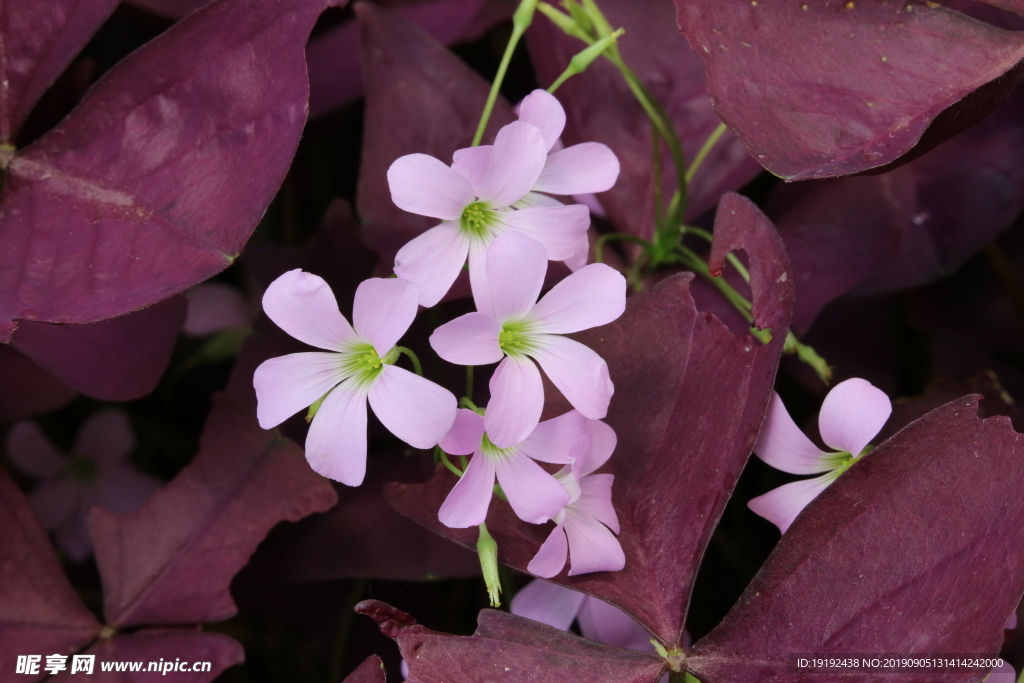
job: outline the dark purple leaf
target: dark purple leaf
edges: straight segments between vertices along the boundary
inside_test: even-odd
[[[86,395],[103,400],[120,401],[133,400],[151,392],[167,367],[186,313],[185,296],[177,296],[145,309],[113,319],[85,325],[60,325],[26,322],[20,324],[11,342],[14,347],[74,389]]]
[[[341,106],[362,96],[364,90],[363,77],[360,64],[361,52],[360,28],[356,22],[346,22],[312,39],[307,49],[310,85],[310,114],[314,117]],[[476,39],[494,25],[509,18],[517,5],[512,0],[429,0],[416,3],[377,3],[394,6],[394,13],[415,24],[436,40],[447,45]]]
[[[86,645],[99,634],[102,626],[84,605],[67,580],[47,537],[26,499],[4,472],[0,472],[0,528],[5,533],[0,547],[0,661],[4,662],[4,672],[12,672],[17,655],[35,654],[71,653]]]
[[[575,336],[606,359],[616,388],[606,421],[617,431],[619,447],[609,464],[616,477],[613,498],[622,528],[620,539],[628,561],[624,570],[571,577],[562,574],[556,581],[607,601],[623,609],[670,647],[679,645],[694,575],[705,547],[748,456],[765,411],[792,309],[794,288],[783,246],[770,223],[748,199],[728,193],[719,205],[711,266],[719,268],[728,250],[743,249],[750,255],[756,322],[775,331],[772,342],[764,347],[748,335],[737,337],[714,316],[697,310],[689,293],[691,276],[678,274],[629,299],[626,312],[617,322]],[[453,484],[453,476],[443,474],[424,486],[393,485],[386,494],[397,510],[445,536],[472,547],[476,540],[475,531],[452,531],[437,521],[437,509]],[[523,571],[551,528],[519,523],[505,506],[493,500],[488,525],[499,544],[501,560]]]
[[[120,633],[98,640],[86,652],[97,656],[92,675],[64,673],[48,679],[60,683],[71,681],[91,681],[95,683],[147,683],[154,680],[157,675],[166,676],[185,683],[207,683],[212,681],[226,669],[244,661],[244,650],[234,639],[218,633],[205,633],[198,630],[174,629],[143,629],[130,633]],[[141,672],[103,672],[100,665],[105,662],[141,663]],[[147,671],[150,662],[174,664],[180,662],[189,666],[186,671],[170,670],[159,674]],[[199,663],[210,663],[210,671],[191,671],[191,667]]]
[[[995,656],[1003,640],[1003,626],[1024,593],[1024,499],[1018,493],[1024,477],[1024,448],[1006,416],[978,419],[978,396],[955,400],[909,425],[856,464],[804,509],[728,616],[713,632],[696,644],[686,666],[705,683],[759,681],[835,681],[835,673],[795,673],[786,658],[805,652],[824,656],[841,653],[982,653]],[[885,678],[903,682],[978,681],[980,675],[959,668],[927,673],[915,672]]]
[[[144,9],[158,15],[173,19],[179,19],[204,6],[210,4],[211,0],[126,0],[128,4]]]
[[[831,1],[798,3],[690,1],[676,0],[679,26],[695,51],[703,57],[708,75],[708,93],[716,110],[761,164],[780,177],[792,180],[847,175],[891,164],[915,147],[934,120],[937,124],[922,144],[929,147],[986,116],[1013,86],[1019,74],[1012,74],[964,103],[955,113],[940,114],[1013,68],[1024,58],[1024,37],[978,22],[934,3],[917,0]]]
[[[0,345],[0,423],[55,410],[74,398],[75,392],[62,382],[16,351],[4,345]]]
[[[568,121],[564,140],[569,144],[593,140],[605,143],[618,155],[622,171],[615,187],[598,196],[618,230],[650,237],[653,226],[653,171],[650,121],[613,64],[601,59],[583,73],[570,79],[555,93],[565,107]],[[679,133],[687,160],[691,160],[721,121],[706,97],[703,63],[676,30],[671,0],[605,0],[599,4],[612,26],[627,30],[618,43],[624,59],[669,113]],[[762,170],[728,130],[704,162],[689,188],[688,216],[696,217],[714,206],[723,192],[739,188]],[[528,32],[530,53],[541,83],[550,84],[565,70],[572,56],[585,46],[578,40],[565,35],[549,21],[539,17]],[[663,191],[670,196],[678,181],[669,156],[663,153]]]
[[[89,91],[81,105],[53,131],[14,156],[7,168],[6,186],[0,205],[0,340],[7,340],[17,319],[51,322],[90,322],[114,317],[162,300],[224,269],[235,258],[277,190],[293,156],[305,118],[308,96],[303,48],[312,25],[325,7],[344,0],[220,0],[183,20],[120,63]]]
[[[19,128],[44,92],[56,79],[83,47],[92,35],[109,16],[118,4],[118,0],[35,0],[31,2],[9,2],[4,4],[2,23],[0,30],[0,145],[11,144]],[[4,153],[0,153],[0,166],[5,166]]]
[[[204,430],[197,458],[135,514],[120,515],[96,508],[90,512],[89,523],[104,589],[104,606],[107,622],[115,628],[143,624],[176,624],[215,621],[228,618],[237,611],[229,592],[230,580],[245,563],[269,529],[282,520],[293,521],[331,507],[337,500],[330,483],[309,470],[300,448],[274,431],[261,430],[250,410],[228,394],[218,397]]]
[[[356,611],[375,620],[384,634],[396,641],[410,669],[409,683],[477,683],[484,680],[499,680],[509,683],[654,683],[662,675],[665,661],[655,655],[605,646],[566,633],[543,624],[495,610],[484,610],[479,613],[477,630],[473,636],[454,636],[433,631],[416,623],[411,616],[376,600],[367,600],[356,606]]]
[[[439,221],[407,213],[393,205],[385,172],[398,157],[413,153],[428,154],[450,164],[455,150],[469,146],[489,90],[488,83],[459,59],[420,29],[394,13],[369,4],[358,4],[355,9],[362,28],[363,66],[367,84],[364,140],[358,189],[357,209],[364,222],[408,229],[396,242],[395,249]],[[499,127],[515,119],[513,111],[503,100],[498,100],[484,141],[492,140]]]
[[[343,683],[385,683],[385,672],[383,663],[377,655],[372,655],[365,660],[348,676],[344,679]]]

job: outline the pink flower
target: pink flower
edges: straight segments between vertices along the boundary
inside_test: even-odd
[[[404,155],[393,163],[387,173],[393,201],[400,209],[445,221],[402,246],[396,257],[395,274],[417,285],[420,305],[433,306],[447,293],[468,258],[471,282],[474,290],[486,291],[483,261],[486,248],[497,235],[507,231],[515,231],[530,235],[543,244],[549,259],[562,260],[572,257],[585,240],[590,218],[587,208],[581,205],[536,207],[517,210],[511,208],[528,194],[545,168],[547,149],[541,131],[529,123],[515,122],[500,130],[491,151],[480,165],[458,172],[437,159],[423,154]]]
[[[135,439],[126,416],[120,410],[109,409],[94,414],[84,423],[75,440],[70,458],[63,455],[32,421],[21,421],[12,426],[7,436],[7,452],[13,464],[22,471],[42,480],[30,496],[30,501],[44,528],[54,534],[56,542],[73,561],[80,562],[92,554],[92,546],[86,523],[86,514],[93,505],[116,512],[127,513],[136,511],[161,484],[157,478],[138,472],[126,459],[135,446]]]
[[[604,325],[618,318],[625,309],[626,283],[621,274],[604,264],[591,264],[566,277],[537,302],[548,264],[542,245],[524,235],[509,233],[495,240],[487,252],[486,268],[491,290],[486,298],[476,297],[478,311],[460,317],[436,329],[430,339],[431,346],[444,360],[461,365],[481,365],[501,361],[490,380],[491,399],[485,419],[486,429],[494,445],[508,448],[530,434],[539,421],[544,401],[542,381],[535,361],[578,412],[591,419],[604,418],[614,389],[604,360],[588,347],[560,335]]]
[[[515,208],[538,207],[557,207],[563,204],[549,195],[579,196],[574,198],[578,203],[588,206],[592,213],[599,204],[593,194],[610,189],[616,182],[620,169],[617,157],[605,144],[593,142],[582,143],[565,148],[560,139],[567,117],[556,97],[539,88],[522,100],[517,109],[520,120],[536,126],[540,131],[548,152],[545,164],[531,191],[515,204]],[[473,184],[480,178],[490,159],[492,146],[479,146],[460,150],[455,153],[452,168]],[[573,271],[585,265],[590,245],[583,239],[572,257],[564,260]]]
[[[550,578],[560,574],[566,562],[567,556],[571,554],[570,576],[599,571],[619,571],[625,567],[625,555],[615,535],[619,533],[620,527],[611,499],[611,492],[614,476],[610,474],[592,474],[608,460],[615,448],[617,439],[613,429],[601,421],[588,420],[587,433],[575,443],[571,452],[573,462],[555,475],[569,493],[569,502],[553,519],[557,526],[552,531],[528,566],[528,571],[537,576]]]
[[[1016,683],[1017,677],[1015,669],[1008,662],[1004,662],[999,666],[995,667],[989,675],[984,679],[986,683]]]
[[[863,379],[853,378],[837,384],[824,399],[819,416],[819,430],[823,441],[837,452],[822,451],[795,425],[777,393],[773,393],[766,417],[754,451],[763,461],[777,469],[794,474],[823,474],[817,477],[787,484],[749,501],[748,507],[757,514],[769,520],[784,533],[802,509],[865,453],[870,440],[878,434],[891,413],[891,403],[886,394]]]
[[[540,524],[558,514],[570,499],[570,495],[558,480],[533,461],[564,464],[570,462],[570,449],[587,431],[587,421],[575,410],[539,424],[527,438],[508,448],[497,448],[485,431],[485,419],[471,410],[460,409],[451,430],[439,444],[445,452],[455,455],[473,454],[463,475],[444,501],[438,513],[440,521],[451,528],[462,528],[479,525],[485,521],[496,478],[516,515],[526,522]]]
[[[643,627],[622,611],[598,599],[559,585],[536,579],[517,592],[510,605],[510,613],[566,631],[577,621],[583,637],[606,645],[639,651],[654,652],[651,636]]]
[[[395,345],[410,326],[418,310],[416,288],[402,279],[369,279],[360,284],[354,297],[353,326],[340,314],[333,292],[321,278],[295,269],[281,276],[268,287],[263,299],[264,311],[279,327],[298,340],[328,351],[298,353],[264,361],[253,375],[258,402],[257,415],[263,429],[275,427],[291,415],[323,399],[306,435],[306,457],[312,468],[324,476],[352,486],[361,484],[365,474],[367,445],[367,400],[381,423],[396,436],[416,448],[431,448],[447,433],[455,418],[456,399],[448,390],[393,364],[399,355]]]

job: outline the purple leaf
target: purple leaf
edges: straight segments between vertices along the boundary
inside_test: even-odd
[[[922,145],[927,148],[965,128],[991,112],[1013,86],[1019,74],[1008,75],[966,102],[960,101],[1009,71],[1024,58],[1024,36],[978,22],[933,3],[912,0],[860,2],[768,3],[676,0],[679,26],[696,52],[704,59],[708,75],[708,93],[719,115],[737,134],[758,161],[776,175],[791,180],[847,175],[891,164],[915,147],[934,120],[935,125]],[[955,114],[939,115],[959,102],[963,105]]]
[[[89,524],[104,590],[104,607],[107,623],[118,628],[142,624],[179,624],[223,620],[237,612],[228,590],[231,580],[272,526],[285,519],[293,521],[331,507],[337,499],[328,481],[312,473],[299,448],[276,433],[260,429],[251,411],[229,395],[218,397],[202,436],[199,455],[174,480],[155,494],[136,514],[120,515],[96,508],[90,512]]]
[[[186,305],[184,296],[177,296],[145,309],[113,319],[85,325],[60,325],[26,322],[20,324],[13,338],[12,346],[74,389],[86,395],[103,400],[118,401],[134,400],[151,392],[166,369],[185,317]]]
[[[407,232],[395,246],[395,252],[401,244],[436,224],[436,220],[408,213],[396,207],[392,201],[385,172],[398,157],[413,153],[428,154],[450,164],[455,150],[469,146],[489,90],[489,84],[459,59],[416,26],[397,15],[369,4],[358,4],[355,9],[362,28],[363,66],[367,84],[364,140],[358,189],[357,208],[364,222],[406,228]],[[516,118],[510,106],[499,98],[491,118],[485,142],[491,141],[499,128]]]
[[[6,186],[0,204],[0,340],[8,339],[16,319],[83,323],[110,318],[158,302],[224,269],[235,258],[277,190],[293,156],[305,120],[308,93],[303,48],[312,25],[325,7],[344,0],[219,1],[188,17],[121,62],[88,92],[80,106],[54,130],[14,156],[7,168]]]
[[[914,422],[859,461],[803,510],[726,619],[695,646],[686,666],[705,683],[759,681],[832,681],[834,673],[795,674],[786,658],[794,654],[883,653],[921,654],[942,653],[998,653],[1003,640],[1003,623],[1015,609],[1024,588],[1024,498],[1018,495],[1024,472],[1024,447],[1006,417],[977,418],[978,396],[958,399]],[[912,672],[886,679],[896,681],[977,681],[978,673],[948,669],[943,672]]]
[[[341,106],[363,95],[364,85],[360,64],[361,46],[360,28],[356,22],[346,22],[313,38],[307,49],[310,85],[310,114],[314,117]],[[496,24],[509,19],[517,4],[509,0],[429,0],[416,3],[402,3],[390,2],[377,4],[392,5],[394,13],[415,24],[436,40],[446,45],[475,39]]]
[[[31,2],[5,3],[3,21],[0,30],[0,144],[11,144],[21,125],[41,96],[85,45],[93,34],[115,9],[119,0],[35,0]]]
[[[126,0],[126,4],[132,5],[146,10],[158,15],[173,19],[179,19],[200,8],[210,4],[211,0]]]
[[[226,669],[244,661],[244,651],[240,644],[228,636],[217,633],[205,633],[198,630],[172,629],[143,629],[130,633],[117,633],[111,637],[98,640],[86,652],[97,656],[93,675],[69,675],[67,671],[50,679],[58,683],[69,681],[91,681],[95,683],[146,683],[155,679],[157,672],[147,672],[150,661],[162,666],[161,661],[168,664],[185,663],[190,668],[199,663],[210,663],[210,671],[183,671],[171,670],[159,673],[185,683],[207,683],[212,681]],[[141,672],[103,672],[100,664],[105,662],[141,663]]]
[[[0,345],[0,423],[55,410],[73,399],[76,393],[62,382],[16,351],[4,345]]]
[[[385,683],[385,672],[383,663],[377,655],[372,655],[365,660],[348,676],[344,679],[343,683]]]
[[[748,455],[765,412],[793,304],[792,278],[782,245],[770,223],[747,198],[727,193],[718,208],[711,268],[720,268],[727,250],[744,249],[750,255],[755,319],[760,326],[773,329],[773,341],[764,347],[747,335],[736,337],[717,317],[697,311],[690,294],[690,275],[676,275],[629,299],[625,314],[615,323],[575,336],[606,359],[616,388],[606,421],[617,431],[619,447],[609,464],[616,478],[612,496],[622,528],[620,539],[628,561],[623,571],[568,577],[563,573],[555,581],[617,605],[671,647],[679,646],[692,582],[703,551]],[[436,518],[439,505],[454,483],[451,475],[441,475],[424,486],[392,485],[385,494],[397,510],[445,536],[472,547],[477,534],[444,528]],[[501,561],[523,571],[550,530],[550,525],[533,526],[518,522],[505,506],[493,502],[487,524],[499,545]]]
[[[0,658],[7,672],[12,671],[17,655],[44,653],[72,653],[98,636],[102,626],[84,605],[67,580],[47,537],[26,499],[4,472],[0,472],[0,526],[4,531],[4,539],[0,546]]]
[[[653,175],[650,121],[614,65],[602,59],[591,65],[587,71],[568,80],[556,93],[566,110],[568,120],[565,140],[569,144],[593,140],[607,144],[620,159],[621,173],[614,188],[598,196],[618,230],[650,237],[653,225]],[[721,121],[707,100],[703,64],[675,28],[673,5],[669,0],[604,0],[599,5],[613,27],[627,29],[618,44],[624,59],[668,112],[678,130],[687,160],[691,160]],[[714,206],[723,192],[739,188],[762,170],[729,130],[711,151],[689,187],[688,217],[696,217]],[[578,40],[565,35],[548,20],[536,20],[528,33],[530,53],[540,81],[549,85],[563,72],[572,56],[585,46]],[[670,196],[678,181],[669,156],[663,153],[663,190]]]
[[[477,630],[473,636],[454,636],[436,632],[418,624],[411,616],[376,600],[367,600],[356,606],[356,611],[373,619],[385,635],[395,640],[410,669],[409,683],[476,683],[483,680],[500,680],[509,683],[655,683],[662,675],[665,661],[655,655],[605,646],[577,637],[543,624],[495,610],[484,610],[479,613]]]

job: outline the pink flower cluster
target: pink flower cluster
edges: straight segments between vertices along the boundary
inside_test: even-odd
[[[618,160],[606,146],[592,142],[562,148],[559,140],[566,118],[556,98],[539,89],[522,101],[519,120],[499,130],[493,145],[458,150],[451,165],[421,153],[398,158],[387,172],[393,200],[402,209],[442,221],[398,250],[394,270],[397,278],[366,280],[356,291],[351,325],[341,313],[330,289],[321,278],[295,269],[270,285],[262,301],[266,314],[288,334],[323,351],[299,353],[266,361],[254,373],[259,422],[267,430],[309,407],[306,458],[317,473],[349,485],[359,485],[365,476],[367,403],[386,429],[416,449],[438,446],[447,454],[472,457],[439,511],[440,521],[453,528],[483,524],[497,483],[517,517],[532,524],[554,521],[556,526],[528,568],[541,577],[557,576],[572,553],[570,574],[621,569],[626,561],[616,536],[620,527],[611,500],[612,474],[594,474],[611,456],[617,438],[603,421],[614,389],[604,360],[589,348],[564,335],[614,322],[625,309],[626,280],[604,264],[587,264],[589,211],[583,204],[564,204],[556,197],[607,191],[619,176]],[[467,366],[497,364],[489,383],[490,401],[484,410],[466,398],[461,409],[452,392],[395,364],[401,354],[415,355],[397,344],[410,327],[420,306],[432,307],[444,298],[467,262],[476,310],[436,328],[429,344],[444,361]],[[541,423],[545,399],[541,370],[574,408],[567,413]],[[573,272],[541,296],[550,260],[565,261]],[[555,474],[537,462],[564,466]]]

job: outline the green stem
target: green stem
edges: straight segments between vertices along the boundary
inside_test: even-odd
[[[500,89],[516,46],[530,24],[537,4],[537,0],[522,0],[513,17],[513,27],[511,35],[500,63],[471,145],[473,147],[480,145]]]
[[[596,263],[603,263],[603,248],[606,241],[626,241],[640,244],[648,248],[652,245],[648,242],[640,237],[619,233],[604,234],[596,240],[594,249],[595,259]]]
[[[462,397],[459,402],[459,407],[467,408],[483,416],[484,411],[475,404],[471,399],[467,397]]]
[[[465,398],[471,402],[472,400],[474,385],[474,366],[471,365],[466,367],[466,381]]]
[[[705,142],[687,169],[685,177],[687,184],[691,183],[697,171],[709,153],[727,129],[727,127],[724,122],[719,124]]]
[[[422,366],[416,354],[410,348],[399,346],[393,348],[401,355],[405,355],[412,361],[416,374],[422,377],[423,375]]]
[[[445,466],[449,470],[461,478],[464,472],[448,460],[448,454],[437,446],[439,456],[441,461]]]

